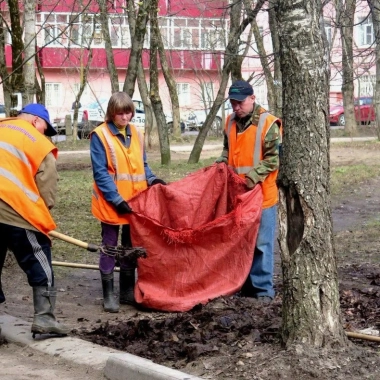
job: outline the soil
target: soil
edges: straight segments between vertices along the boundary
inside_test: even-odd
[[[380,378],[380,344],[364,340],[353,339],[346,349],[327,349],[315,350],[298,347],[292,350],[286,350],[281,346],[278,333],[281,322],[282,289],[280,259],[277,251],[275,270],[276,299],[270,304],[259,304],[250,299],[236,296],[216,299],[204,306],[198,306],[186,313],[169,313],[142,311],[123,304],[118,314],[103,313],[101,286],[98,272],[91,270],[60,268],[55,269],[58,292],[56,315],[59,320],[71,326],[73,334],[81,338],[147,358],[164,365],[207,379],[258,379],[272,380],[283,379],[343,379],[348,380]],[[377,177],[344,191],[332,199],[335,247],[338,260],[342,317],[346,331],[372,331],[379,336],[380,324],[380,241],[378,232],[380,216],[380,173]],[[33,313],[31,290],[22,272],[9,254],[2,279],[7,301],[1,306],[0,311],[31,322]],[[365,147],[355,150],[331,146],[331,165],[356,164],[369,154],[372,165],[380,165],[380,151],[366,152]]]

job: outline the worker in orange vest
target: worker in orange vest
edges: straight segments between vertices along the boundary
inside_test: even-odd
[[[215,162],[220,163],[225,163],[232,167],[238,175],[245,179],[247,187],[251,189],[258,184],[262,185],[263,198],[262,214],[254,253],[254,257],[250,273],[242,289],[241,295],[255,298],[263,302],[271,302],[275,295],[273,284],[274,256],[274,246],[278,197],[278,189],[276,183],[279,165],[279,151],[281,140],[281,120],[268,112],[256,102],[252,86],[247,81],[239,80],[233,83],[229,90],[229,98],[234,112],[227,118],[224,133],[224,145],[222,155]]]
[[[147,163],[144,145],[144,137],[130,121],[134,117],[135,109],[132,99],[125,92],[117,92],[112,95],[108,104],[104,122],[90,133],[90,150],[94,181],[92,199],[92,213],[101,223],[102,245],[117,246],[120,228],[121,226],[121,245],[132,247],[130,232],[129,215],[132,211],[128,203],[129,199],[149,186],[158,184],[167,185],[164,181],[153,174]],[[134,292],[135,282],[135,264],[127,260],[120,261],[119,288],[119,303],[114,296],[114,276],[115,258],[101,252],[99,262],[103,293],[103,307],[106,312],[119,312],[119,304],[135,304]]]
[[[33,334],[47,334],[66,335],[70,329],[56,321],[54,314],[56,291],[54,287],[54,276],[52,267],[51,242],[47,234],[56,227],[49,210],[54,206],[58,179],[56,167],[57,149],[46,136],[53,136],[57,134],[50,122],[49,114],[46,108],[41,104],[32,103],[25,106],[16,118],[7,118],[0,121],[0,250],[0,275],[8,249],[12,251],[19,265],[26,274],[30,285],[33,289],[34,317],[31,329]],[[0,280],[0,303],[5,301],[5,296],[1,289]]]

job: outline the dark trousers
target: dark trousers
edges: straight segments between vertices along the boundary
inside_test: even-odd
[[[132,247],[132,243],[130,233],[130,224],[120,225],[111,225],[101,222],[101,229],[102,243],[103,245],[118,246],[119,234],[120,228],[121,226],[121,246]],[[107,274],[112,273],[114,269],[116,262],[115,257],[100,253],[99,264],[99,268],[102,273]],[[124,260],[119,263],[121,269],[125,269],[135,267],[129,260]]]
[[[0,223],[0,278],[6,254],[8,249],[12,251],[19,265],[27,276],[29,285],[33,287],[38,286],[54,286],[54,276],[51,261],[51,243],[49,238],[42,233],[13,226]],[[2,291],[0,291],[0,303],[2,296]]]

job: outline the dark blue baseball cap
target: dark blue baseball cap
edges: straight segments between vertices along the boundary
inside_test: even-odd
[[[19,115],[20,114],[24,113],[33,115],[42,118],[47,124],[47,129],[44,134],[47,136],[55,136],[57,133],[56,129],[54,128],[50,122],[49,112],[48,111],[45,107],[44,105],[37,103],[32,103],[27,105],[19,111]]]
[[[251,85],[246,81],[242,80],[238,80],[234,82],[233,82],[229,89],[228,96],[229,99],[240,101],[244,101],[248,96],[253,95],[253,89]]]

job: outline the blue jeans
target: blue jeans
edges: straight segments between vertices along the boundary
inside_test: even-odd
[[[266,296],[274,299],[275,294],[273,286],[274,256],[274,246],[276,227],[277,211],[277,207],[276,205],[269,208],[263,209],[258,233],[253,262],[248,279],[247,280],[250,296],[255,297],[261,297]]]

